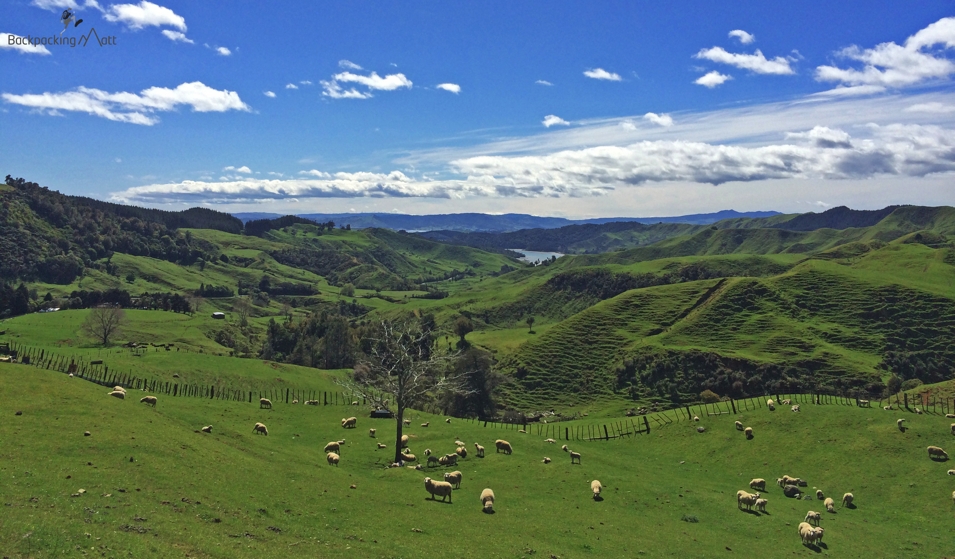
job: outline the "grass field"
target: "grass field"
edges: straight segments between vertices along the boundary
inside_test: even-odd
[[[109,557],[412,557],[436,549],[457,557],[593,557],[597,556],[712,557],[743,553],[766,557],[831,555],[838,557],[938,557],[952,552],[951,533],[955,517],[951,495],[955,477],[944,475],[949,465],[928,460],[926,445],[952,446],[945,417],[842,406],[802,404],[802,413],[759,410],[669,425],[629,439],[570,444],[582,457],[582,465],[571,465],[565,453],[537,437],[414,413],[411,447],[419,457],[425,448],[451,453],[455,438],[493,448],[493,439],[506,435],[516,449],[511,457],[489,451],[483,460],[471,454],[458,467],[465,477],[451,504],[430,501],[421,481],[430,473],[384,466],[392,454],[393,422],[360,418],[357,430],[342,430],[339,419],[356,408],[277,405],[269,411],[247,403],[161,397],[157,408],[107,397],[103,387],[33,367],[0,363],[0,473],[3,507],[0,549],[8,557],[104,556]],[[824,546],[814,550],[801,545],[795,530],[807,510],[824,510],[821,502],[786,499],[771,481],[784,473],[801,477],[837,500],[848,490],[855,495],[857,508],[823,514]],[[734,494],[756,476],[769,479],[767,514],[737,511]],[[322,446],[343,436],[346,440],[339,467],[326,465]],[[495,515],[483,515],[477,496],[485,486],[496,490]],[[604,501],[593,501],[588,487],[593,478],[604,482]],[[747,441],[732,425],[738,419],[755,430],[755,439]],[[366,430],[373,425],[389,448],[380,452]],[[256,420],[268,425],[269,437],[251,434]],[[894,424],[903,413],[910,429],[901,434]],[[213,434],[196,432],[211,423]]]

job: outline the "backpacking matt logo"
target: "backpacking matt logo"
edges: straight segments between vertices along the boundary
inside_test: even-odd
[[[100,37],[94,28],[90,28],[89,32],[78,37],[72,36],[63,37],[63,33],[72,25],[73,29],[77,27],[85,20],[78,19],[72,10],[65,9],[58,20],[64,25],[59,35],[38,37],[30,35],[23,37],[7,33],[8,46],[24,45],[41,46],[67,46],[72,47],[88,45],[90,38],[94,38],[94,44],[101,47],[117,45],[116,36],[112,35]]]

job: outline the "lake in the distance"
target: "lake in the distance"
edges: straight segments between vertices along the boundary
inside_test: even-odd
[[[507,249],[509,250],[520,253],[524,255],[520,260],[530,263],[538,261],[550,260],[553,255],[559,258],[565,255],[563,253],[555,252],[549,252],[531,251],[520,249]]]

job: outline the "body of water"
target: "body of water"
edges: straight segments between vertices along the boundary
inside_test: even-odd
[[[530,251],[522,249],[507,249],[523,254],[523,256],[520,260],[530,263],[547,260],[551,259],[552,256],[559,258],[565,255],[563,253],[555,252],[550,252]]]

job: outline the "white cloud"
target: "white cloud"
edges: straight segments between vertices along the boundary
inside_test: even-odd
[[[224,171],[233,171],[237,168],[234,166],[227,166],[222,169]]]
[[[627,119],[619,122],[618,126],[623,129],[632,132],[637,131],[637,126],[631,119]]]
[[[389,74],[383,77],[374,72],[369,75],[361,75],[350,72],[344,72],[333,75],[331,80],[320,82],[323,87],[323,96],[338,99],[367,99],[373,97],[372,91],[361,91],[353,87],[346,89],[342,87],[341,83],[354,83],[366,87],[370,90],[393,91],[402,88],[411,88],[413,84],[403,73]]]
[[[816,80],[821,81],[837,82],[852,86],[864,85],[897,88],[914,85],[922,82],[949,78],[955,71],[955,63],[945,56],[945,49],[955,48],[955,16],[938,20],[908,38],[902,46],[892,42],[881,43],[870,49],[862,49],[857,46],[850,46],[837,53],[840,57],[862,63],[862,68],[841,68],[830,65],[816,67]]]
[[[274,92],[270,91],[265,91],[263,94],[267,97],[271,98],[275,98],[276,96],[276,94]]]
[[[914,104],[904,109],[905,112],[914,112],[938,114],[946,114],[955,113],[955,104],[945,104],[938,102],[929,102],[923,103]]]
[[[758,74],[790,75],[795,73],[791,67],[789,59],[778,57],[768,60],[758,48],[754,54],[747,54],[731,53],[720,47],[714,47],[707,49],[703,49],[693,57],[729,65],[751,71]]]
[[[298,86],[293,83],[289,83],[284,87],[287,89],[299,89]]]
[[[840,129],[833,129],[823,126],[816,126],[807,132],[801,132],[789,133],[785,136],[789,139],[800,139],[807,140],[817,147],[826,149],[839,148],[853,148],[849,134]]]
[[[229,56],[232,54],[230,50],[228,48],[219,46],[215,49],[217,53],[218,54],[222,56]]]
[[[322,81],[320,82],[323,87],[322,95],[335,99],[367,99],[374,96],[370,93],[363,93],[354,88],[346,90],[341,87],[336,81],[332,80],[333,81]]]
[[[542,124],[546,127],[549,128],[556,125],[568,126],[571,123],[555,115],[548,115],[543,118]]]
[[[11,49],[24,54],[28,54],[51,55],[50,51],[43,45],[34,45],[28,42],[27,38],[8,33],[0,33],[0,49]]]
[[[461,89],[460,85],[452,83],[443,83],[437,85],[436,88],[457,94],[460,93]]]
[[[62,111],[84,112],[114,121],[145,125],[154,125],[160,121],[153,113],[175,110],[179,105],[190,106],[194,112],[223,112],[233,110],[249,111],[249,107],[241,100],[236,92],[213,89],[200,82],[182,83],[175,88],[153,87],[143,90],[138,94],[126,92],[111,93],[97,89],[80,86],[74,90],[65,92],[20,95],[3,93],[2,97],[5,102],[37,109],[51,115]]]
[[[722,74],[717,71],[712,71],[694,81],[695,84],[701,85],[711,89],[716,87],[732,79],[732,76]]]
[[[865,96],[877,94],[886,91],[886,88],[882,86],[872,85],[844,86],[840,86],[832,89],[812,94],[811,97],[842,97]]]
[[[547,86],[553,86],[554,84],[546,80],[537,80],[536,79],[535,84]]]
[[[331,178],[331,174],[314,169],[306,171],[299,171],[298,174],[303,175],[313,176],[315,177],[327,179]]]
[[[236,173],[251,174],[252,170],[247,166],[242,166],[235,169]]]
[[[112,4],[103,16],[108,21],[122,23],[132,29],[141,29],[147,26],[167,26],[176,28],[183,32],[187,30],[184,18],[174,13],[171,9],[144,0],[137,4]]]
[[[348,60],[343,59],[338,62],[339,67],[344,69],[355,70],[362,70],[363,68],[359,65],[352,62]]]
[[[594,79],[600,80],[615,81],[621,81],[622,79],[620,75],[612,72],[609,72],[601,68],[597,68],[584,71],[583,74],[587,77]]]
[[[85,8],[93,8],[102,11],[102,9],[96,0],[86,0],[82,6],[74,0],[32,0],[31,4],[36,7],[53,11],[57,11],[65,9],[78,10]]]
[[[194,41],[190,39],[183,33],[178,31],[168,30],[162,30],[162,34],[171,40],[175,42],[182,42],[190,44],[194,44]]]
[[[755,36],[743,30],[737,29],[729,32],[728,36],[737,38],[743,44],[752,44],[755,40]]]
[[[652,112],[648,112],[643,116],[644,120],[648,121],[659,126],[666,127],[673,126],[674,122],[671,116],[667,114],[657,114]]]
[[[299,82],[299,83],[303,85],[312,85],[313,81],[312,83],[310,80],[303,80]]]

